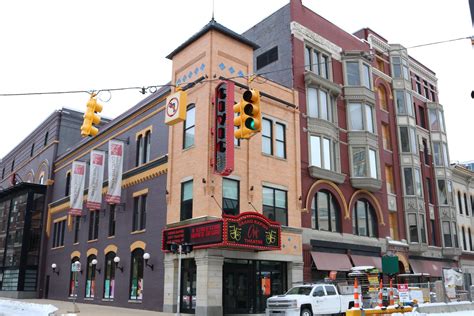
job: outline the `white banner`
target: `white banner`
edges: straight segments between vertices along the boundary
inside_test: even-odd
[[[97,210],[101,208],[102,198],[102,190],[104,173],[105,153],[106,152],[91,150],[90,165],[89,182],[88,193],[88,197],[86,207],[91,210]]]
[[[108,175],[108,191],[106,197],[106,202],[110,204],[115,204],[120,203],[121,199],[121,194],[122,174],[123,164],[124,142],[116,140],[110,140],[109,143]]]
[[[85,182],[86,166],[85,162],[74,161],[72,164],[72,171],[70,187],[70,207],[69,214],[78,216],[82,215],[83,204],[84,186]]]

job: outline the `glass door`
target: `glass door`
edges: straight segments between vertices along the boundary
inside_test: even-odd
[[[224,263],[224,285],[223,289],[224,293],[224,314],[236,314],[243,313],[241,314],[252,312],[253,308],[254,295],[250,295],[254,292],[254,282],[250,279],[252,268],[251,270],[251,264],[244,260],[245,264],[237,263]]]
[[[195,313],[196,303],[196,267],[194,259],[182,260],[183,267],[182,265],[182,273],[181,296],[181,311],[187,313]]]

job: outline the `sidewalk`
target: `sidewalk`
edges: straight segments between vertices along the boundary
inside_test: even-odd
[[[77,315],[80,316],[92,316],[96,315],[107,316],[123,316],[127,315],[150,316],[171,316],[176,314],[171,313],[167,313],[152,311],[148,311],[136,309],[123,308],[100,305],[93,304],[89,304],[77,303],[77,307],[78,307],[80,311]],[[72,301],[65,301],[42,299],[22,299],[21,301],[40,304],[51,304],[57,307],[58,311],[54,314],[58,316],[63,315],[68,315],[68,312],[73,312],[73,305]],[[75,314],[69,313],[70,316]]]

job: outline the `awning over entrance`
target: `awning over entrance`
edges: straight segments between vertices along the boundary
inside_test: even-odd
[[[350,271],[352,265],[347,254],[332,253],[320,252],[311,252],[312,258],[318,270],[329,271]]]
[[[442,273],[443,267],[447,268],[451,268],[452,266],[453,265],[447,262],[438,261],[418,260],[410,259],[409,261],[414,273],[427,273],[431,275],[429,276],[436,277],[442,277]]]
[[[379,257],[368,256],[358,255],[351,255],[352,260],[355,266],[372,266],[382,271],[382,267],[381,258]]]

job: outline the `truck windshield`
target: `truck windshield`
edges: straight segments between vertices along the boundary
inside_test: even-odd
[[[312,287],[311,287],[305,286],[307,287],[295,287],[290,289],[286,294],[287,295],[295,295],[293,294],[300,295],[309,295],[312,289]]]

